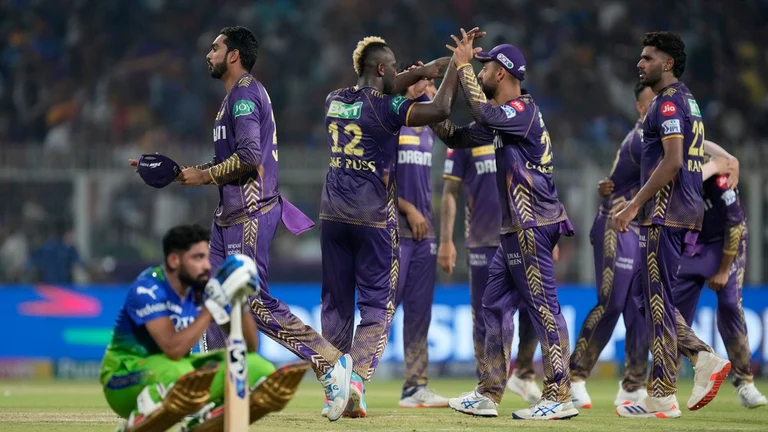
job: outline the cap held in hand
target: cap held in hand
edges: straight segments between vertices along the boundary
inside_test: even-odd
[[[157,153],[155,154],[143,154],[138,162],[137,171],[145,183],[156,188],[162,188],[173,182],[181,171],[180,166],[174,161],[166,156]]]

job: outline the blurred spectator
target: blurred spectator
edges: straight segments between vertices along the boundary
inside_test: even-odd
[[[71,284],[77,282],[85,282],[82,277],[84,265],[71,237],[71,232],[63,222],[57,222],[52,228],[41,244],[32,251],[26,264],[27,279],[32,283],[53,284]],[[80,277],[75,277],[79,272]]]

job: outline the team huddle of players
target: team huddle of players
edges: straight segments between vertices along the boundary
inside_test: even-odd
[[[322,414],[331,420],[366,417],[365,389],[386,347],[395,309],[403,305],[405,371],[400,407],[448,407],[470,415],[495,417],[506,387],[524,397],[532,406],[515,412],[512,418],[528,420],[567,419],[592,406],[584,384],[622,313],[627,330],[627,368],[614,405],[620,417],[680,417],[676,382],[679,359],[686,356],[696,371],[687,409],[698,410],[710,402],[733,367],[740,402],[750,408],[767,404],[753,384],[741,298],[747,238],[745,216],[738,194],[738,161],[705,137],[703,119],[695,98],[679,79],[685,68],[684,44],[677,35],[666,32],[648,33],[643,40],[636,97],[639,119],[620,147],[610,175],[597,188],[603,198],[590,234],[594,252],[599,301],[584,323],[571,354],[568,329],[558,301],[554,271],[558,238],[575,234],[552,180],[554,147],[538,104],[521,86],[526,76],[526,62],[520,50],[506,43],[485,52],[473,44],[485,34],[476,28],[453,37],[452,56],[397,72],[395,55],[381,37],[360,40],[352,56],[358,84],[329,93],[324,112],[330,159],[321,199],[322,297],[321,334],[305,324],[269,292],[267,282],[270,245],[280,220],[296,235],[314,224],[280,195],[277,180],[277,135],[268,92],[249,72],[257,57],[257,43],[251,32],[241,27],[224,28],[207,55],[211,76],[221,80],[227,92],[214,126],[215,158],[208,164],[183,168],[175,179],[187,186],[217,184],[221,196],[209,237],[194,230],[165,250],[166,263],[142,274],[129,293],[102,371],[102,381],[111,406],[128,421],[127,430],[141,430],[141,419],[170,404],[168,386],[206,374],[203,361],[220,355],[227,334],[216,318],[232,293],[209,289],[211,279],[226,287],[226,271],[209,280],[208,272],[229,265],[227,255],[250,255],[257,265],[245,334],[253,343],[257,329],[309,362],[327,396]],[[450,400],[427,390],[428,332],[437,265],[450,274],[455,266],[456,248],[452,241],[459,189],[467,201],[467,233],[477,388]],[[718,292],[718,323],[730,360],[721,358],[689,328],[704,283]],[[435,137],[447,145],[439,247],[431,207],[430,170]],[[276,372],[269,362],[254,355],[254,394],[266,398],[258,378],[273,377],[287,386],[283,398],[269,409],[281,409],[296,389],[298,368]],[[188,418],[187,429],[192,431],[216,415],[221,402],[198,387],[198,399],[212,404],[176,416]],[[475,121],[462,127],[448,120],[460,88]],[[507,376],[516,310],[519,314],[520,348],[514,372]],[[159,379],[147,360],[160,357],[184,358],[189,367],[173,369],[163,362]],[[543,391],[535,385],[532,363],[536,344],[542,345]],[[205,353],[181,355],[193,349],[198,337]],[[355,307],[362,319],[354,329]],[[475,75],[473,59],[484,65]],[[648,352],[653,360],[646,380]],[[166,334],[158,341],[160,320]],[[432,79],[443,77],[437,90]]]

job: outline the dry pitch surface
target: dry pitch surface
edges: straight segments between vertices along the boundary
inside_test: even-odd
[[[342,419],[332,424],[319,415],[322,404],[322,389],[314,379],[308,376],[296,397],[284,411],[270,415],[250,427],[250,431],[303,431],[364,430],[369,431],[476,430],[509,430],[513,428],[530,430],[607,431],[613,432],[635,429],[643,432],[660,431],[768,431],[768,407],[748,410],[740,406],[735,391],[729,382],[723,385],[717,398],[709,405],[698,412],[684,410],[682,419],[668,420],[648,420],[624,419],[616,416],[612,404],[617,388],[617,380],[593,380],[587,383],[595,407],[581,411],[579,416],[569,421],[538,423],[511,420],[511,411],[526,406],[522,399],[511,393],[507,394],[500,408],[500,417],[495,419],[475,418],[457,413],[449,409],[398,409],[397,404],[400,393],[400,382],[394,381],[371,382],[367,390],[369,417],[365,419]],[[27,432],[31,431],[68,432],[112,431],[118,420],[105,404],[98,385],[88,382],[55,381],[41,382],[0,381],[0,431]],[[474,382],[470,380],[435,380],[430,387],[448,397],[473,389]],[[684,405],[690,393],[691,380],[682,380],[678,400]],[[756,384],[764,392],[768,391],[768,381],[761,381]]]

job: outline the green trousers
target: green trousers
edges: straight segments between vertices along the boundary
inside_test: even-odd
[[[167,387],[184,375],[212,363],[219,363],[220,367],[211,384],[210,391],[210,401],[218,401],[223,398],[225,375],[225,350],[217,350],[202,354],[192,354],[177,361],[172,360],[163,354],[159,354],[142,357],[120,354],[108,351],[102,363],[100,379],[107,402],[114,412],[126,419],[137,406],[137,398],[141,391],[147,386],[154,402],[160,402],[161,398],[157,390],[156,384],[161,383]],[[272,363],[255,353],[247,354],[248,380],[250,388],[261,378],[269,375],[276,370]]]

